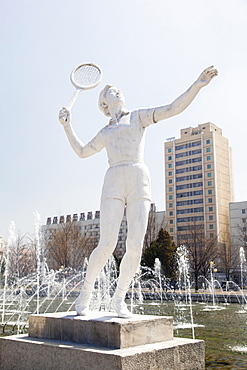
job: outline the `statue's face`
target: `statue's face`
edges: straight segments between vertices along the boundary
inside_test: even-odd
[[[105,96],[105,100],[106,100],[108,106],[116,106],[123,107],[125,103],[125,99],[123,93],[117,88],[113,86],[114,87],[109,88]]]

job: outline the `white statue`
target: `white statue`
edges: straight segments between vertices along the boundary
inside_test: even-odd
[[[112,307],[120,317],[128,318],[132,316],[125,303],[125,296],[132,279],[139,267],[142,251],[143,242],[146,231],[151,200],[150,187],[150,175],[143,158],[145,132],[147,127],[160,121],[178,114],[185,110],[197,95],[201,88],[207,85],[219,72],[211,66],[204,71],[189,89],[170,104],[151,108],[145,108],[130,111],[125,108],[125,100],[121,91],[112,85],[107,85],[99,95],[99,108],[107,116],[111,117],[108,125],[102,128],[99,132],[88,144],[84,144],[77,136],[72,128],[70,112],[64,107],[59,114],[59,119],[63,126],[73,149],[81,159],[90,156],[106,148],[109,162],[109,167],[105,176],[101,199],[100,212],[100,238],[98,246],[92,253],[89,260],[85,281],[80,294],[76,302],[76,310],[78,315],[87,315],[91,296],[96,278],[114,250],[117,243],[119,230],[123,215],[125,206],[128,226],[128,234],[126,244],[126,252],[120,265],[120,273],[117,288],[112,300]]]

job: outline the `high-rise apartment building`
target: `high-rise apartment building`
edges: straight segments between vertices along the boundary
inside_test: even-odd
[[[229,246],[230,237],[229,218],[229,204],[233,199],[231,148],[229,146],[228,139],[222,136],[222,129],[211,123],[199,124],[196,128],[189,127],[181,130],[180,139],[170,138],[165,144],[165,165],[166,199],[166,217],[168,224],[168,230],[176,243],[181,244],[189,238],[190,231],[196,225],[200,225],[202,231],[206,237],[217,238],[218,242],[225,243]]]

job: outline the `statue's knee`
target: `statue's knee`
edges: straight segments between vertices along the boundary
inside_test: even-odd
[[[126,245],[126,249],[130,251],[133,255],[135,255],[139,256],[142,250],[143,244],[143,240],[141,239],[130,238],[132,239],[127,240]]]
[[[117,243],[111,240],[103,240],[102,242],[101,240],[98,246],[98,249],[101,250],[104,255],[106,255],[111,254],[116,244]]]
[[[142,238],[130,237],[128,239],[127,237],[127,242],[129,245],[138,246],[142,246],[143,242],[143,239]]]

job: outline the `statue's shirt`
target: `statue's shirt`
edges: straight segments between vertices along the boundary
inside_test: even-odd
[[[154,108],[146,109],[144,108],[129,112],[123,115],[118,121],[114,120],[110,120],[109,124],[100,130],[100,132],[88,143],[84,146],[80,148],[80,157],[83,158],[90,156],[106,148],[108,160],[110,166],[107,171],[104,180],[101,199],[110,198],[119,199],[126,203],[136,199],[146,199],[151,200],[151,186],[149,170],[144,162],[144,153],[145,131],[149,125],[155,123],[153,119],[154,113]]]
[[[114,166],[122,164],[144,163],[144,157],[145,129],[151,124],[153,123],[154,108],[149,109],[141,109],[130,112],[124,115],[118,122],[115,120],[111,120],[109,124],[100,130],[100,132],[87,144],[82,149],[82,157],[86,157],[100,151],[105,147],[107,152],[108,160],[110,166]]]

